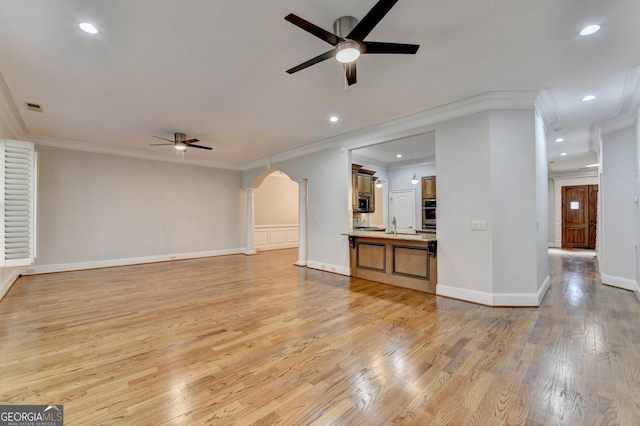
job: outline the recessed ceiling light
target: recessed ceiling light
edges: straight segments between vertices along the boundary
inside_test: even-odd
[[[401,158],[402,156],[402,154],[398,154],[397,153],[396,158]]]
[[[79,26],[82,30],[90,34],[97,34],[98,32],[97,28],[92,24],[91,23],[83,22],[84,23],[80,23]]]
[[[559,155],[563,156],[566,156],[567,154],[568,153],[564,152]]]
[[[593,34],[599,30],[600,29],[600,25],[594,24],[586,27],[581,30],[580,33],[581,36],[587,36]]]
[[[337,122],[339,120],[337,116],[331,116],[329,120],[332,122]]]
[[[565,140],[562,138],[558,138],[554,141],[557,142],[562,142]]]
[[[583,96],[582,101],[587,102],[595,99],[596,97],[593,95],[588,95],[584,97]]]
[[[586,167],[598,167],[598,163],[594,163],[592,164],[588,164],[584,166]]]

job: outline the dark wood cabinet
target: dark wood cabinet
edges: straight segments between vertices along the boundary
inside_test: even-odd
[[[374,186],[377,179],[374,175],[376,171],[362,169],[362,166],[356,164],[352,164],[352,210],[356,213],[375,213],[375,188]],[[362,208],[360,201],[364,199],[366,202],[367,208]]]
[[[427,177],[422,177],[422,199],[436,199],[436,176],[429,176]]]

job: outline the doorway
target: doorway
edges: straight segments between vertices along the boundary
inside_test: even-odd
[[[413,188],[409,190],[394,190],[390,191],[390,225],[395,216],[396,221],[396,228],[398,232],[414,232],[416,228],[415,190]]]
[[[562,187],[562,204],[561,208],[562,220],[562,248],[574,248],[595,249],[596,243],[598,185],[577,185]]]

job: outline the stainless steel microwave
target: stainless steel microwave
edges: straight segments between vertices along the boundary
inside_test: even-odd
[[[371,198],[369,197],[363,196],[359,196],[358,201],[358,210],[361,212],[369,212],[371,209]]]

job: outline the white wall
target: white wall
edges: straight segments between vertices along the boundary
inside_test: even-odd
[[[547,194],[546,159],[540,164],[544,151],[545,135],[536,136],[535,113],[531,110],[497,110],[475,114],[436,125],[436,151],[438,186],[438,294],[494,305],[537,305],[548,285],[548,270],[543,266],[546,260],[548,210],[546,206]],[[486,230],[472,230],[472,221],[486,221]]]
[[[636,117],[635,130],[635,157],[634,155],[635,163],[635,224],[636,228],[635,237],[635,245],[636,257],[635,261],[636,273],[636,287],[635,294],[639,301],[640,299],[640,201],[640,125],[640,114]]]
[[[493,293],[536,293],[538,287],[537,266],[537,207],[535,117],[533,110],[513,111],[491,111],[490,118],[492,189],[492,215],[494,260]],[[509,258],[508,262],[500,261]]]
[[[271,173],[254,192],[254,223],[256,226],[279,225],[290,225],[298,223],[298,206],[299,184],[291,180],[287,175],[283,174]]]
[[[547,140],[547,134],[544,123],[541,117],[536,112],[535,119],[535,177],[536,197],[535,201],[536,207],[537,258],[537,284],[536,289],[539,293],[541,286],[550,285],[549,266],[549,248],[550,222],[549,211],[550,183],[548,175]]]
[[[441,123],[436,130],[437,207],[438,263],[438,292],[446,285],[452,289],[460,289],[490,294],[493,288],[493,240],[492,225],[490,139],[489,112],[482,112]],[[474,219],[487,221],[488,231],[471,231],[471,223]],[[468,292],[463,292],[457,297],[466,298]],[[455,298],[454,293],[447,294]]]
[[[635,136],[633,127],[629,127],[602,135],[602,149],[601,153],[602,171],[602,186],[599,193],[602,198],[602,212],[598,223],[601,228],[602,242],[602,251],[600,263],[602,282],[631,290],[636,290],[635,245],[635,224],[636,214],[634,177],[636,172],[635,157]]]
[[[233,171],[47,147],[37,146],[39,154],[39,217],[38,256],[35,266],[36,272],[40,272],[127,263],[127,260],[145,261],[162,260],[162,256],[197,254],[220,254],[241,252],[245,244],[244,236],[245,194],[241,187],[241,172]]]
[[[547,204],[548,208],[548,247],[555,247],[554,234],[554,183],[553,179],[549,178],[548,181],[548,200]]]

